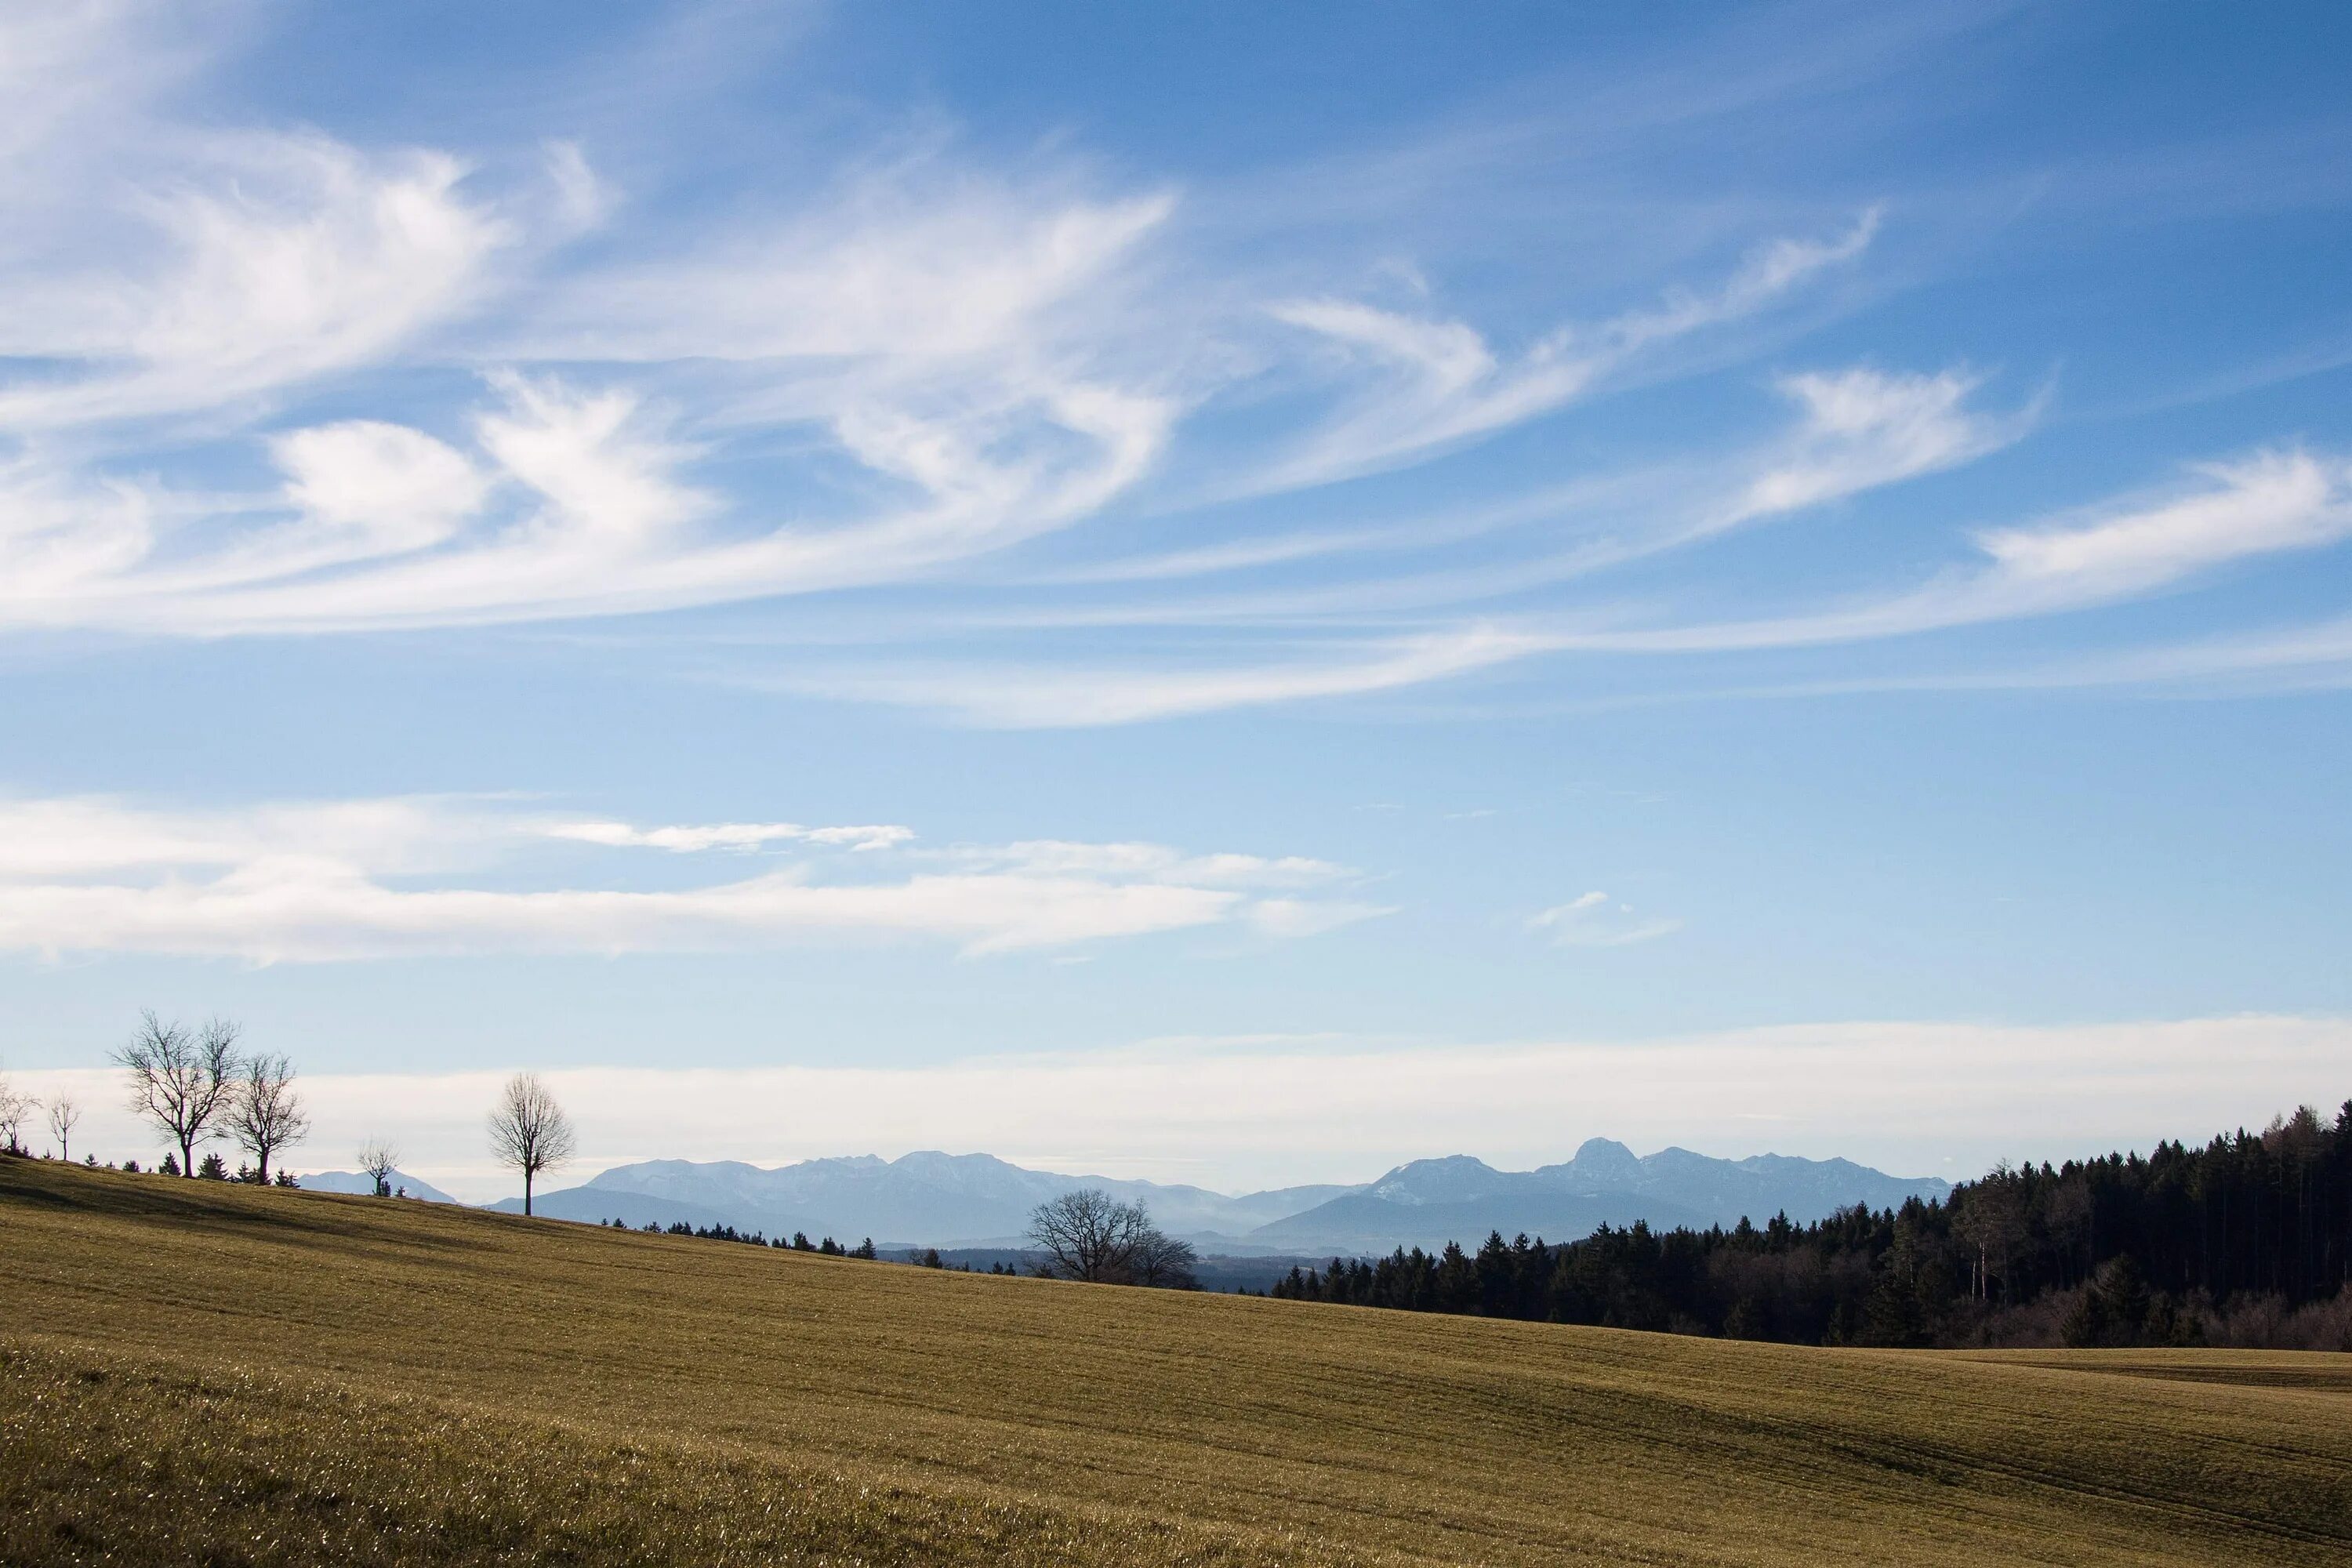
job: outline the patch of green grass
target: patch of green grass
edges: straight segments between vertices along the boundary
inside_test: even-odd
[[[1996,1356],[1815,1350],[940,1273],[427,1206],[0,1161],[0,1559],[11,1563],[1633,1563],[1661,1564],[2334,1563],[2352,1558],[2352,1358],[2219,1352]]]

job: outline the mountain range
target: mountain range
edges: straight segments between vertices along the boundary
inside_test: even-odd
[[[542,1193],[533,1205],[540,1214],[575,1220],[713,1226],[898,1246],[1018,1246],[1032,1209],[1063,1192],[1092,1186],[1146,1207],[1158,1226],[1213,1255],[1381,1253],[1400,1247],[1475,1246],[1491,1230],[1573,1240],[1602,1225],[1733,1226],[1744,1215],[1761,1225],[1779,1213],[1802,1224],[1861,1202],[1877,1209],[1949,1192],[1942,1179],[1897,1177],[1841,1159],[1818,1161],[1769,1154],[1727,1161],[1675,1148],[1639,1157],[1623,1144],[1596,1137],[1567,1161],[1526,1172],[1501,1172],[1469,1155],[1412,1161],[1363,1185],[1303,1185],[1230,1196],[1193,1186],[1034,1171],[986,1155],[919,1152],[887,1161],[876,1156],[820,1159],[769,1169],[735,1162],[652,1161],[611,1168],[582,1185]],[[511,1198],[492,1207],[520,1210]]]

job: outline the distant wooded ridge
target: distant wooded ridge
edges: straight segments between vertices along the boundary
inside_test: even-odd
[[[1326,1269],[1296,1269],[1273,1289],[1277,1298],[1809,1343],[1898,1346],[2231,1344],[2288,1349],[2352,1350],[2352,1100],[2328,1123],[2309,1107],[2196,1148],[2160,1142],[2154,1151],[1997,1171],[1952,1189],[1946,1200],[1915,1196],[1889,1208],[1858,1205],[1821,1221],[1661,1230],[1641,1223],[1557,1245],[1494,1230],[1475,1251],[1402,1249],[1376,1260],[1336,1257]]]

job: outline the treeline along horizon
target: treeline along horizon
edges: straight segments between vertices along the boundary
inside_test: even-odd
[[[1801,1226],[1785,1217],[1701,1231],[1603,1226],[1586,1238],[1558,1244],[1492,1233],[1476,1251],[1401,1249],[1381,1259],[1335,1258],[1327,1268],[1295,1268],[1269,1292],[1281,1299],[1820,1344],[1906,1346],[2050,1343],[2088,1346],[2221,1342],[2352,1350],[2352,1100],[2328,1123],[2307,1106],[2263,1129],[2217,1137],[2201,1149],[2164,1142],[2152,1152],[1997,1170],[1955,1187],[1945,1201],[1914,1198],[1885,1211],[1858,1205]]]

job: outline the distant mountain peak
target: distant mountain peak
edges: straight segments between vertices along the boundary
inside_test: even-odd
[[[1392,1169],[1369,1187],[1371,1195],[1391,1202],[1415,1205],[1467,1201],[1494,1191],[1512,1179],[1473,1155],[1453,1155],[1416,1160]]]
[[[1629,1175],[1639,1174],[1643,1163],[1628,1145],[1610,1139],[1597,1136],[1589,1139],[1580,1145],[1570,1162],[1580,1173],[1599,1175],[1622,1173]]]

